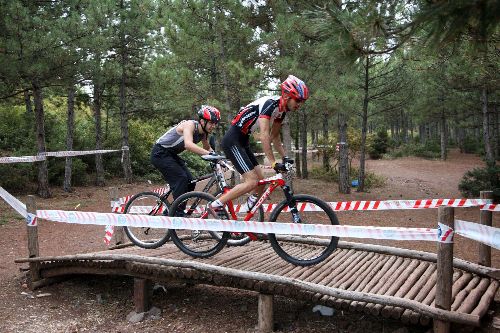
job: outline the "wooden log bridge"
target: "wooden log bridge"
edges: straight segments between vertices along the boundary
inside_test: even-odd
[[[428,325],[433,319],[479,327],[481,317],[486,313],[499,285],[497,270],[455,259],[452,277],[452,302],[450,311],[435,307],[437,270],[437,256],[434,254],[381,246],[344,242],[339,242],[339,247],[326,261],[311,267],[300,267],[287,263],[277,256],[267,241],[257,241],[241,247],[228,247],[212,258],[204,259],[194,259],[182,253],[170,241],[159,249],[148,250],[132,246],[123,246],[102,252],[62,256],[19,259],[15,262],[30,262],[40,280],[33,282],[33,289],[65,276],[75,274],[124,275],[151,281],[163,282],[184,280],[188,282],[237,288],[256,291],[262,295],[258,303],[271,308],[268,295],[280,295],[343,309],[397,319],[405,323]],[[288,243],[298,251],[306,251],[310,244]],[[139,284],[137,279],[133,290],[144,293],[145,284]],[[142,308],[138,304],[136,295],[136,308]],[[144,299],[142,304],[147,304],[148,299]]]

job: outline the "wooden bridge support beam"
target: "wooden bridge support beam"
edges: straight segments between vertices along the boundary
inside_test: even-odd
[[[38,229],[37,225],[32,226],[27,224],[27,232],[28,252],[29,258],[39,257]],[[29,265],[30,271],[30,275],[28,281],[28,287],[33,291],[36,287],[36,282],[40,280],[39,264],[35,262],[30,262]],[[36,211],[37,209],[34,195],[29,195],[27,199],[26,208],[28,213],[36,215]]]
[[[435,300],[435,307],[440,309],[447,310],[451,310],[451,305],[453,278],[453,242],[447,243],[438,242],[437,257],[437,274]],[[454,207],[440,206],[438,209],[438,217],[439,223],[448,226],[449,228],[454,229]],[[434,319],[433,324],[434,333],[450,333],[450,322],[445,320],[438,319]]]
[[[139,278],[134,278],[134,304],[136,313],[141,313],[149,311],[151,306],[151,297],[152,287],[151,280]]]
[[[273,331],[274,324],[273,315],[273,303],[274,295],[259,293],[258,304],[258,333],[268,333]]]
[[[479,242],[479,257],[478,264],[489,267],[491,267],[491,247],[483,243]],[[492,211],[484,210],[480,210],[480,224],[492,227]],[[480,191],[480,199],[493,199],[493,191]]]

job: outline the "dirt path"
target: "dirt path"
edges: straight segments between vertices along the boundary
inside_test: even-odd
[[[126,321],[126,315],[133,307],[131,301],[131,284],[129,279],[89,278],[78,278],[31,293],[24,285],[24,274],[20,269],[27,267],[14,264],[14,259],[27,256],[25,223],[0,199],[0,307],[0,332],[156,332],[166,330],[172,332],[252,332],[256,321],[256,298],[255,293],[201,286],[188,288],[176,286],[168,286],[166,294],[157,294],[152,302],[164,311],[160,319],[131,324]],[[328,201],[447,198],[457,198],[461,196],[456,186],[466,170],[483,165],[481,158],[452,151],[447,162],[426,160],[417,158],[405,158],[394,160],[367,161],[367,171],[386,177],[386,186],[363,193],[339,194],[336,184],[312,180],[296,180],[295,192],[314,194]],[[401,327],[401,323],[358,316],[345,313],[337,313],[332,317],[319,317],[312,314],[311,309],[314,305],[278,298],[276,315],[277,331],[285,332],[392,332]],[[105,249],[103,227],[59,224],[42,221],[39,227],[40,254],[44,256],[96,251]],[[120,195],[131,194],[157,186],[145,184],[120,185],[117,181],[111,181],[106,188],[76,188],[74,193],[68,194],[53,188],[54,197],[50,199],[37,199],[38,208],[109,212],[110,186],[118,186]],[[437,210],[413,210],[409,211],[344,212],[338,213],[341,224],[422,227],[436,227]],[[477,243],[458,237],[454,255],[472,261],[476,261]],[[397,242],[361,240],[353,240],[435,252],[435,244],[431,242]],[[480,216],[477,208],[455,210],[457,218],[477,222]],[[500,252],[493,249],[493,266],[500,267]],[[500,227],[500,214],[494,214],[494,227]],[[425,332],[423,328],[411,327],[405,332]],[[26,202],[26,196],[16,195],[21,201]],[[44,297],[35,297],[41,293],[50,293]]]

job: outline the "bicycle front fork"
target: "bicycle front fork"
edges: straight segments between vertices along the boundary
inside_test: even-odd
[[[290,186],[286,185],[282,187],[284,188],[283,189],[287,203],[288,206],[292,215],[292,219],[293,223],[302,223],[297,207],[295,199],[293,197],[293,192]]]

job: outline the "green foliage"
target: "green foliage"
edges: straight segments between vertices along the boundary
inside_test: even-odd
[[[463,148],[463,152],[466,153],[471,153],[480,154],[480,155],[484,154],[484,147],[481,142],[474,139],[475,138],[468,137],[464,139]]]
[[[80,159],[76,157],[77,158],[72,158],[72,174],[71,185],[78,186],[87,185],[89,181],[88,165]],[[65,158],[49,158],[49,183],[60,186],[64,184],[65,170]]]
[[[0,175],[3,175],[0,178],[0,186],[4,187],[7,191],[14,194],[17,193],[26,193],[27,188],[30,188],[29,184],[33,183],[36,179],[37,171],[35,164],[29,163],[17,163],[15,164],[0,164]]]
[[[440,158],[440,147],[439,142],[428,140],[425,144],[415,143],[404,144],[400,146],[395,148],[387,154],[386,153],[385,157],[390,158],[398,158],[408,156],[415,156],[430,159],[436,159]]]
[[[337,169],[331,169],[327,171],[323,168],[314,168],[309,172],[309,176],[314,179],[318,179],[329,182],[338,182],[339,177]],[[370,172],[365,172],[365,188],[367,189],[381,187],[385,186],[385,179],[382,177]],[[351,177],[350,181],[355,180],[360,171],[356,168],[350,168],[350,173]]]
[[[337,169],[333,168],[329,169],[328,171],[321,167],[317,167],[310,170],[309,171],[309,177],[313,179],[318,179],[329,182],[338,182],[339,177]]]
[[[462,194],[466,197],[478,197],[481,191],[485,191],[496,190],[500,189],[500,166],[488,166],[484,168],[475,168],[472,170],[466,172],[460,182],[458,188]]]
[[[34,132],[33,130],[34,126],[33,115],[27,115],[23,109],[19,106],[12,106],[8,105],[2,106],[0,104],[0,152],[5,152],[6,155],[13,156],[31,155],[34,153],[35,143]]]
[[[370,158],[375,159],[379,159],[383,156],[382,155],[386,153],[389,147],[389,138],[387,132],[388,131],[383,130],[379,131],[378,131],[368,148],[368,151]]]
[[[201,159],[199,155],[188,151],[183,151],[179,156],[185,160],[187,166],[193,175],[194,177],[199,176],[210,171],[209,164]]]

